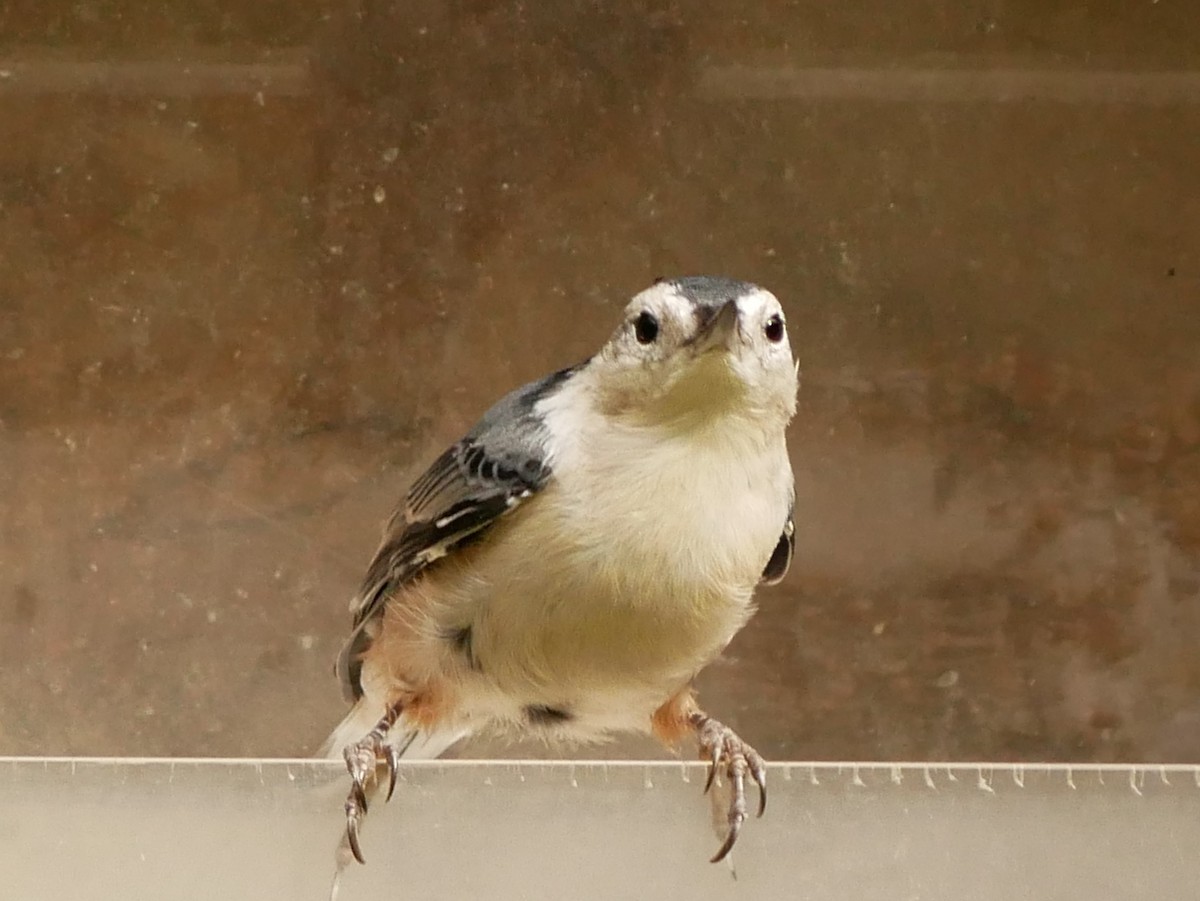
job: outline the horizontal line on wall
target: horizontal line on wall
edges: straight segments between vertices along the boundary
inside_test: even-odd
[[[1200,103],[1200,71],[1145,72],[1106,70],[797,67],[727,65],[702,69],[697,92],[707,100],[841,100],[954,103],[975,102],[1021,102],[1098,103],[1161,105]],[[88,61],[21,59],[0,60],[0,95],[77,94],[178,97],[228,95],[305,96],[313,89],[309,65],[292,52],[290,61],[246,63],[178,60],[162,61]]]
[[[308,64],[304,61],[244,63],[176,60],[123,62],[13,59],[0,61],[0,95],[81,94],[101,94],[119,96],[183,97],[231,95],[302,96],[312,91]]]
[[[762,67],[731,65],[703,69],[699,81],[699,95],[708,100],[842,100],[949,103],[986,102],[1000,103],[1037,102],[1159,105],[1200,103],[1200,71],[1141,72],[1102,70],[955,69]]]

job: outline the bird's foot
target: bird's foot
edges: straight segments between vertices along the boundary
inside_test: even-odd
[[[706,793],[711,789],[719,771],[730,781],[731,797],[727,813],[728,832],[723,843],[711,860],[714,864],[725,858],[735,844],[747,815],[745,782],[747,773],[759,788],[759,800],[757,816],[762,816],[766,808],[765,763],[761,755],[724,724],[698,711],[691,716],[690,722],[698,737],[700,758],[708,761],[710,765],[705,787]]]
[[[346,823],[346,841],[354,857],[360,864],[366,862],[360,848],[359,831],[368,809],[368,793],[374,788],[378,766],[382,765],[386,768],[388,785],[385,801],[391,799],[395,788],[401,751],[386,741],[388,731],[393,724],[399,711],[390,711],[363,739],[346,747],[343,753],[352,784],[345,803]]]

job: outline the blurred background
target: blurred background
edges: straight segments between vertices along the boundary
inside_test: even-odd
[[[11,0],[0,9],[0,755],[298,755],[312,752],[344,710],[330,667],[348,625],[347,606],[392,506],[415,475],[505,390],[594,352],[629,297],[659,275],[722,273],[765,284],[783,299],[804,378],[791,440],[797,481],[798,561],[782,586],[760,592],[761,613],[699,682],[704,704],[772,758],[1195,761],[1200,755],[1200,48],[1196,8],[1173,1],[923,0],[696,2],[425,3],[376,0]],[[547,753],[479,742],[462,753]],[[599,753],[655,753],[649,745],[619,745]]]

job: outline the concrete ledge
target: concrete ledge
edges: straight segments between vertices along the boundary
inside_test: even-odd
[[[692,763],[451,761],[406,765],[394,800],[372,809],[363,838],[368,865],[349,870],[342,882],[340,901],[359,899],[683,899],[777,898],[950,901],[1026,898],[1192,899],[1200,875],[1200,767],[1015,766],[894,764],[777,764],[770,767],[770,803],[766,819],[749,823],[735,855],[737,871],[705,862],[716,845],[702,795],[703,767]],[[337,762],[298,760],[128,760],[0,758],[0,865],[5,897],[28,899],[320,899],[327,895],[345,788],[344,772]]]

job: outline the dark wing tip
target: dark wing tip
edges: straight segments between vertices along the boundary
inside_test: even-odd
[[[790,514],[779,539],[764,569],[760,580],[760,584],[771,585],[779,583],[784,578],[790,567],[794,554],[794,523]]]
[[[340,651],[335,663],[335,673],[342,688],[343,694],[347,702],[352,703],[362,697],[363,691],[361,682],[362,664],[362,655],[370,641],[361,625],[354,630]]]

